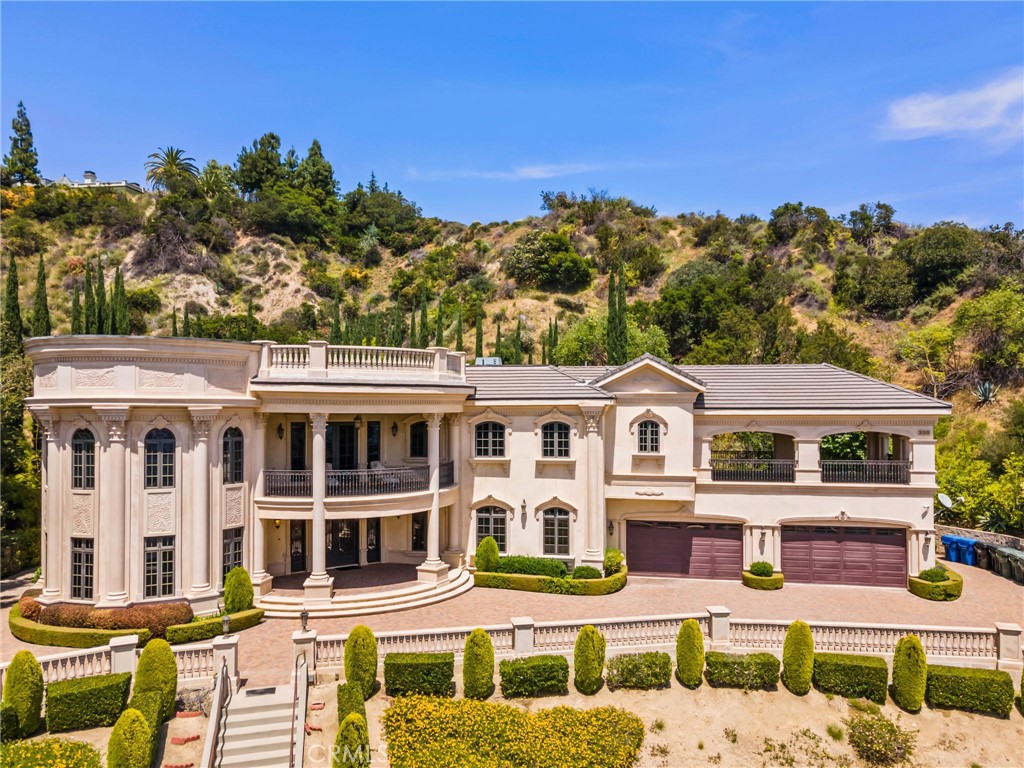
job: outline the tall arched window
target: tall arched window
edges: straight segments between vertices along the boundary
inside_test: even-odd
[[[545,555],[568,556],[570,552],[570,513],[566,509],[554,507],[545,510],[543,514],[543,550]]]
[[[660,453],[660,447],[661,426],[658,422],[651,420],[640,422],[637,429],[638,439],[638,453]]]
[[[505,457],[505,426],[497,422],[484,422],[477,425],[475,431],[475,456],[480,457]]]
[[[75,431],[72,438],[72,488],[77,489],[95,489],[95,438],[91,430],[82,428]]]
[[[145,437],[145,488],[158,488],[175,487],[175,439],[173,433],[167,428],[151,430]]]
[[[499,552],[506,553],[506,522],[507,514],[506,510],[496,506],[485,506],[476,510],[477,528],[477,544],[489,535],[497,542]]]
[[[570,458],[570,426],[563,422],[550,422],[543,425],[542,430],[542,456],[546,458]]]
[[[241,430],[235,426],[225,430],[223,441],[223,480],[224,484],[241,483],[243,479],[243,450],[243,436]]]

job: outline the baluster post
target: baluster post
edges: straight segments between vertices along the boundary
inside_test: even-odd
[[[512,617],[510,621],[513,627],[513,651],[516,656],[529,656],[534,654],[534,633],[535,623],[533,619],[529,617]]]
[[[710,618],[710,633],[711,649],[718,651],[727,651],[731,649],[730,628],[730,619],[731,611],[725,606],[710,606],[706,608]]]
[[[1019,681],[1023,666],[1021,658],[1022,650],[1021,639],[1022,629],[1020,625],[1011,623],[995,623],[997,634],[997,668],[1011,672]]]

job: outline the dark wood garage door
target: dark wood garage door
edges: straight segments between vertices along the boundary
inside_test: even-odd
[[[825,526],[783,526],[781,543],[782,571],[788,582],[807,583],[832,583],[877,586],[906,587],[907,571],[907,556],[905,530],[891,528]]]
[[[739,579],[742,563],[741,526],[725,524],[694,524],[666,522],[629,521],[627,531],[627,561],[631,574],[673,575],[712,579]]]

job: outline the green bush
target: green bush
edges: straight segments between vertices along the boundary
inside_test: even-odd
[[[174,715],[177,689],[177,665],[171,647],[165,640],[152,639],[141,652],[137,667],[134,694],[145,692],[157,692],[161,698],[161,723],[169,719]]]
[[[474,586],[484,588],[510,589],[519,591],[588,596],[596,596],[612,594],[621,590],[627,582],[627,570],[624,569],[610,577],[598,579],[574,579],[518,574],[482,573],[478,571],[474,574]]]
[[[712,686],[736,687],[748,690],[755,689],[770,689],[779,682],[780,660],[770,653],[734,654],[713,651],[706,654],[706,678]]]
[[[495,539],[490,536],[486,536],[477,546],[475,561],[475,566],[477,571],[486,572],[493,572],[497,571],[500,558],[499,549]]]
[[[670,655],[664,652],[646,652],[642,653],[622,654],[609,659],[607,667],[607,683],[610,690],[622,688],[645,690],[669,686],[672,675],[672,663]]]
[[[133,694],[126,708],[136,709],[143,715],[155,735],[162,725],[163,703],[161,694],[156,691],[140,691]]]
[[[894,653],[892,673],[892,696],[897,705],[910,712],[918,712],[923,704],[926,687],[928,666],[925,652],[918,637],[912,634],[903,637],[897,642]]]
[[[750,568],[748,570],[752,575],[760,577],[771,577],[774,573],[774,567],[769,563],[765,561],[758,561],[751,564]]]
[[[223,626],[222,617],[218,616],[184,624],[168,626],[166,630],[166,639],[171,644],[184,644],[203,641],[223,634]],[[256,608],[229,615],[229,628],[231,632],[238,632],[256,626],[262,620],[264,613],[263,609]]]
[[[822,692],[834,694],[849,698],[865,698],[879,704],[885,704],[888,679],[888,670],[885,660],[880,657],[864,655],[829,653],[816,653],[814,659],[813,684]]]
[[[603,565],[605,578],[611,577],[623,570],[625,561],[625,558],[621,550],[610,548],[605,550]]]
[[[64,768],[101,768],[102,762],[99,751],[87,743],[58,737],[46,737],[27,741],[17,741],[11,742],[4,740],[0,745],[0,764],[8,768],[53,768],[57,766]]]
[[[98,727],[106,727],[114,724],[126,706],[131,685],[131,673],[126,672],[51,682],[46,687],[46,727],[49,732],[54,733]]]
[[[923,570],[916,577],[924,581],[935,583],[945,581],[949,579],[948,572],[944,569],[940,567],[935,567]]]
[[[814,655],[814,641],[809,625],[801,621],[794,621],[787,629],[783,646],[781,679],[786,688],[791,692],[798,695],[805,695],[810,689],[813,675]]]
[[[343,721],[349,714],[356,713],[366,718],[365,702],[362,688],[358,684],[351,682],[347,682],[338,685],[336,694],[337,700],[337,717],[339,722]]]
[[[686,687],[695,689],[700,686],[705,664],[705,652],[703,635],[698,620],[690,618],[683,621],[677,634],[676,647],[676,677],[679,682]]]
[[[358,625],[352,629],[344,645],[344,668],[346,681],[359,685],[363,692],[364,700],[372,694],[376,681],[378,665],[378,658],[377,641],[371,630],[363,625]]]
[[[741,581],[743,585],[749,588],[766,591],[781,589],[784,584],[784,577],[782,573],[778,573],[770,576],[761,576],[755,575],[747,571],[741,571]]]
[[[18,605],[12,605],[8,617],[9,627],[14,637],[24,642],[36,645],[58,646],[72,648],[89,648],[108,644],[111,638],[135,634],[139,636],[140,644],[146,644],[153,634],[146,629],[105,630],[72,628],[44,625],[23,617]]]
[[[40,728],[44,686],[41,666],[31,652],[23,650],[16,653],[12,659],[4,675],[3,694],[2,700],[15,711],[21,737],[25,738],[35,733]]]
[[[536,696],[544,694],[567,694],[569,673],[568,662],[564,657],[555,655],[539,655],[522,659],[502,660],[499,667],[502,693],[506,698],[525,696]]]
[[[463,660],[463,685],[464,697],[475,699],[485,700],[494,692],[494,651],[492,642],[487,632],[477,627],[470,633],[465,642]]]
[[[936,601],[950,601],[958,599],[961,595],[963,590],[963,580],[960,574],[950,569],[941,569],[947,578],[941,581],[933,582],[920,577],[908,577],[908,589],[913,595],[926,599]],[[924,570],[921,575],[925,574]]]
[[[601,687],[605,661],[606,641],[602,634],[592,625],[585,625],[578,635],[575,643],[573,660],[574,668],[574,684],[579,691],[586,695],[591,695],[597,692]]]
[[[555,578],[564,578],[567,574],[567,568],[562,561],[549,558],[515,555],[500,557],[496,570],[500,573],[545,576]]]
[[[20,726],[16,707],[12,704],[5,701],[0,701],[0,744],[21,738]]]
[[[124,711],[118,719],[110,735],[107,748],[107,768],[147,768],[151,765],[154,749],[154,733],[142,713],[137,710],[129,708]]]
[[[577,580],[599,579],[603,578],[603,572],[591,566],[582,565],[574,568],[571,574],[571,578]]]
[[[927,667],[927,679],[925,699],[930,706],[940,707],[994,714],[1004,717],[1008,716],[1013,706],[1014,688],[1010,675],[1005,671],[933,665]]]
[[[251,610],[253,606],[254,591],[250,576],[242,566],[235,566],[226,576],[224,582],[224,609],[229,614],[235,614]]]
[[[179,601],[151,604],[142,603],[121,608],[96,608],[86,605],[70,603],[60,603],[44,606],[31,599],[24,599],[19,603],[23,616],[46,626],[99,630],[120,630],[119,634],[141,634],[145,629],[154,637],[163,637],[167,626],[189,622],[195,617],[188,602]]]
[[[413,694],[440,696],[451,696],[453,687],[454,667],[454,653],[389,653],[385,656],[384,665],[385,688],[388,695],[397,696]]]
[[[332,761],[332,768],[359,768],[370,765],[371,760],[368,729],[365,716],[355,713],[350,713],[342,720],[335,740]]]
[[[917,734],[903,729],[880,714],[859,714],[843,721],[848,726],[848,741],[859,757],[869,764],[885,766],[907,762],[914,749]]]

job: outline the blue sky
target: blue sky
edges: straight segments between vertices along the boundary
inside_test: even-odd
[[[896,206],[898,219],[918,224],[953,218],[975,226],[1024,220],[1024,5],[1018,3],[704,4],[243,4],[70,4],[5,2],[1,5],[3,148],[17,101],[28,108],[44,176],[78,176],[88,168],[103,178],[143,180],[146,155],[167,144],[182,147],[199,160],[233,162],[241,147],[268,130],[301,153],[318,137],[344,190],[374,172],[433,215],[464,221],[514,219],[539,212],[539,191],[603,189],[656,207],[663,215],[695,210],[766,215],[780,202],[800,200],[837,214],[878,199]]]

